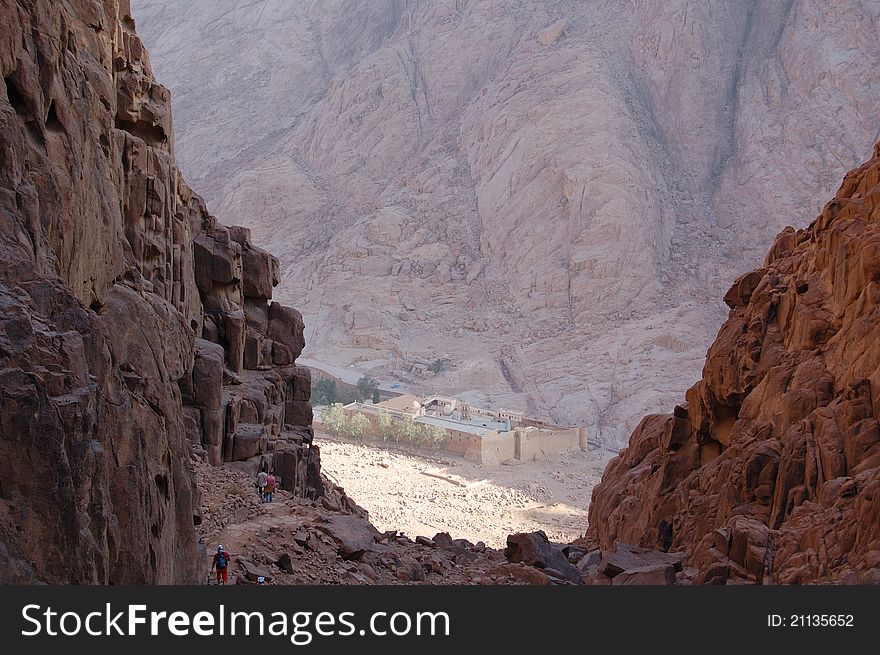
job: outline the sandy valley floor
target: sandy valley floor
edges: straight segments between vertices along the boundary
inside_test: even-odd
[[[607,462],[613,455],[604,451],[574,452],[544,460],[511,466],[483,467],[451,456],[429,457],[410,454],[403,450],[385,449],[370,445],[337,441],[318,433],[315,442],[321,446],[323,472],[345,489],[349,496],[369,511],[371,520],[379,530],[399,530],[411,536],[431,536],[440,531],[449,532],[453,537],[485,542],[488,546],[503,547],[508,533],[543,529],[551,540],[569,541],[583,534],[587,524],[587,508],[592,488],[599,480]]]

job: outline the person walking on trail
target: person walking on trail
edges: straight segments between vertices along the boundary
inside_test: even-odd
[[[258,492],[264,503],[265,501],[265,489],[268,478],[268,473],[262,469],[257,475],[257,482]]]
[[[216,569],[217,584],[226,584],[228,579],[228,567],[230,560],[230,554],[224,549],[223,545],[218,545],[217,550],[213,557],[212,567],[212,571]]]
[[[268,475],[264,489],[264,497],[263,495],[264,502],[270,503],[272,502],[276,484],[276,480],[272,471]]]

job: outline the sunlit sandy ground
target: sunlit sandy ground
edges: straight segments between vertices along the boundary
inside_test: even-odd
[[[492,547],[503,547],[508,533],[543,529],[551,540],[569,541],[583,534],[587,525],[587,510],[592,488],[600,479],[606,463],[614,455],[603,451],[585,452],[577,451],[539,461],[510,466],[484,467],[447,455],[434,457],[408,453],[404,450],[380,448],[376,446],[336,441],[319,434],[315,441],[321,446],[323,471],[344,488],[349,495],[369,511],[371,520],[379,530],[398,530],[412,537],[420,535],[431,536],[440,531],[475,542],[481,540]]]

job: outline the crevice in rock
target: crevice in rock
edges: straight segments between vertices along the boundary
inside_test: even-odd
[[[155,474],[155,482],[159,490],[163,496],[167,500],[169,497],[169,488],[168,477],[163,474]]]
[[[167,136],[163,128],[157,125],[153,125],[142,120],[134,122],[125,120],[117,116],[115,122],[115,127],[128,133],[140,139],[150,146],[157,146],[161,144],[167,143]]]
[[[50,104],[45,123],[46,132],[57,134],[64,134],[66,131],[58,116],[54,98],[50,103]]]
[[[23,117],[26,117],[30,115],[30,109],[28,104],[24,97],[11,77],[4,77],[4,82],[6,87],[6,91],[10,104],[16,112],[18,114]]]
[[[45,141],[44,136],[36,122],[31,104],[16,84],[12,76],[4,77],[7,96],[11,105],[19,118],[24,124],[27,137],[32,146],[38,150],[45,150]]]

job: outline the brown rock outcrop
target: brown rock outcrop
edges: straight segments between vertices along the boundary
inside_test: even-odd
[[[507,539],[507,546],[504,552],[507,559],[512,563],[522,562],[528,565],[544,570],[548,576],[552,570],[554,577],[579,585],[581,581],[581,573],[576,567],[572,565],[561,551],[561,547],[551,543],[543,531],[529,533],[520,533],[509,535]]]
[[[191,583],[200,581],[194,525],[201,521],[191,456],[201,456],[212,463],[259,455],[276,446],[296,450],[302,441],[284,437],[288,398],[299,404],[294,423],[308,435],[308,379],[294,363],[302,347],[302,322],[297,311],[267,302],[278,279],[277,259],[250,244],[248,230],[221,227],[183,180],[175,166],[169,92],[155,82],[126,0],[17,3],[0,0],[0,63],[4,87],[0,99],[0,539],[0,582],[99,583]],[[270,330],[280,345],[255,359],[245,357],[248,337],[269,341]],[[248,317],[262,312],[268,320],[254,327]]]
[[[728,580],[797,583],[827,580],[851,582],[880,581],[880,261],[880,143],[870,161],[847,174],[836,196],[806,230],[783,230],[768,254],[763,268],[740,277],[724,298],[732,310],[707,355],[702,379],[687,392],[687,403],[668,416],[648,415],[632,435],[628,448],[609,464],[601,484],[594,489],[587,536],[605,551],[618,541],[688,553],[690,565],[698,569],[697,582],[723,583]]]

